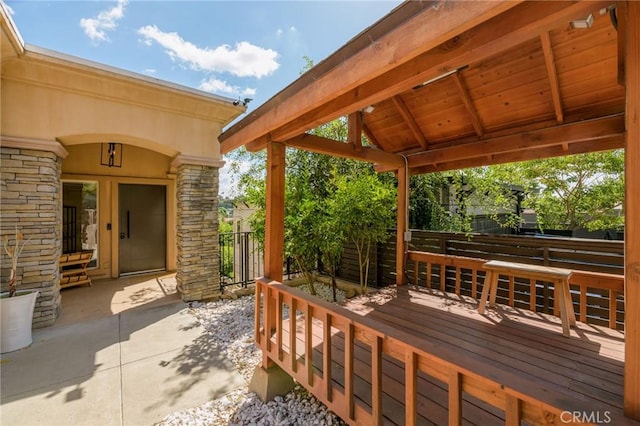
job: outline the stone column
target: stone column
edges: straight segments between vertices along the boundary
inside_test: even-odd
[[[224,163],[220,161],[197,157],[181,156],[175,159],[172,164],[177,170],[176,186],[177,192],[177,267],[176,277],[177,288],[185,302],[211,298],[220,294],[218,222],[218,197],[219,169]]]
[[[40,294],[36,302],[33,323],[34,329],[52,325],[60,314],[60,277],[58,265],[62,244],[61,174],[62,160],[66,157],[67,153],[59,142],[2,137],[0,152],[1,157],[0,186],[0,232],[13,240],[16,228],[22,233],[27,242],[18,262],[17,275],[18,290],[38,290]],[[2,291],[7,291],[10,268],[10,262],[3,249],[1,267]]]

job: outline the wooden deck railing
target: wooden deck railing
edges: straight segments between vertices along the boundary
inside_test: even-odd
[[[276,282],[259,279],[256,283],[256,295],[255,338],[265,357],[276,363],[344,420],[350,424],[370,424],[379,425],[383,423],[382,388],[383,354],[403,364],[405,373],[404,388],[405,425],[417,424],[417,376],[419,371],[448,385],[448,413],[450,426],[462,424],[462,401],[464,392],[504,412],[507,425],[517,425],[523,420],[535,424],[547,424],[549,419],[559,419],[563,411],[573,409],[569,406],[558,407],[544,401],[549,398],[548,390],[491,364],[412,336],[400,330],[369,319]],[[354,347],[363,343],[369,347],[371,356],[367,374],[370,379],[370,407],[364,405],[356,396],[354,389],[355,376]],[[339,360],[344,370],[341,385],[335,383],[331,364]],[[333,343],[338,340],[337,333],[344,342],[344,355],[338,359]],[[322,360],[314,367],[314,351],[321,354]],[[313,329],[321,326],[322,334],[314,338]],[[298,331],[300,324],[304,324],[304,332]]]
[[[624,276],[598,272],[574,271],[569,281],[577,321],[607,326],[613,329],[623,329],[623,314]],[[447,291],[447,280],[455,279],[455,293],[469,295],[478,301],[480,294],[479,277],[484,284],[485,271],[482,266],[486,260],[482,259],[423,252],[409,251],[408,260],[413,263],[413,284]],[[506,276],[506,280],[499,280],[498,303],[526,308],[535,312],[553,313],[558,316],[558,307],[554,300],[552,284],[539,282],[523,281],[514,276]]]

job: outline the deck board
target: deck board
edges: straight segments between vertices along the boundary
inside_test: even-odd
[[[624,337],[622,332],[579,323],[568,338],[562,336],[560,319],[551,316],[508,307],[491,308],[483,317],[476,312],[477,304],[471,298],[408,286],[397,289],[394,297],[382,302],[349,301],[345,307],[353,312],[396,328],[415,337],[458,352],[470,359],[476,359],[519,377],[539,384],[562,400],[571,399],[573,404],[586,410],[608,410],[620,417],[623,398]],[[385,354],[382,360],[382,404],[384,424],[404,424],[404,363]],[[448,417],[448,401],[447,384],[420,372],[417,378],[417,424],[446,424]],[[354,400],[370,412],[371,398],[371,346],[355,339],[354,350]],[[482,425],[505,424],[504,412],[463,393],[463,425]],[[344,334],[334,327],[331,337],[331,371],[334,388],[344,393]],[[324,354],[322,321],[318,318],[312,320],[314,373],[322,376]],[[303,368],[305,356],[304,337],[304,320],[300,318],[296,322],[298,368]],[[283,349],[288,352],[288,321],[283,321]]]

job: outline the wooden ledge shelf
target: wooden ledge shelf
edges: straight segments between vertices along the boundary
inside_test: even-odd
[[[59,262],[59,266],[61,274],[60,287],[63,288],[87,284],[91,285],[91,280],[87,273],[87,267],[91,260],[94,251],[84,251],[82,252],[69,253],[61,255]]]

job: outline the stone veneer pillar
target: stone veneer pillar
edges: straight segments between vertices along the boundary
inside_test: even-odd
[[[18,263],[17,274],[18,290],[32,289],[40,292],[34,311],[33,327],[38,328],[52,325],[60,313],[60,277],[58,263],[61,252],[62,227],[61,188],[61,175],[62,159],[68,154],[58,142],[30,140],[2,137],[0,151],[0,232],[4,238],[7,234],[12,242],[15,237],[15,228],[22,232],[27,242]],[[1,265],[2,291],[7,291],[11,265],[9,259],[2,249]]]
[[[177,169],[177,270],[176,274],[177,288],[185,302],[206,299],[220,294],[218,222],[218,200],[219,168],[224,163],[217,161],[202,159],[197,159],[180,156],[173,162]]]

